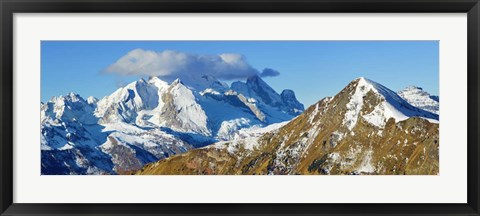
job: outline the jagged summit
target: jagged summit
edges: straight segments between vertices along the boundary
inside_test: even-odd
[[[414,86],[409,86],[404,89],[398,92],[398,95],[414,106],[427,111],[437,114],[439,113],[439,97],[437,96],[431,95],[420,87]]]
[[[70,92],[64,95],[54,96],[48,101],[57,101],[64,100],[73,101],[84,100],[80,95],[73,92]]]
[[[81,96],[77,94],[72,92],[68,92],[70,93],[66,94],[66,96],[71,98],[74,99],[78,98]]]
[[[264,102],[269,105],[277,105],[281,103],[281,99],[279,94],[274,91],[270,86],[257,75],[255,75],[248,78],[246,84],[249,89],[250,89],[260,97],[263,101]]]
[[[95,105],[98,101],[98,99],[96,97],[92,96],[91,96],[87,98],[87,103],[91,105]]]
[[[71,92],[65,95],[57,96],[51,98],[47,103],[48,105],[48,103],[52,104],[52,102],[56,106],[60,107],[77,104],[79,106],[87,104],[87,101],[78,94]]]
[[[303,111],[303,106],[296,99],[293,91],[285,91],[282,97],[259,77],[252,79],[249,84],[241,83],[245,91],[237,91],[212,76],[194,76],[173,79],[170,83],[152,75],[146,80],[142,78],[130,83],[99,100],[90,96],[86,101],[78,95],[73,93],[60,97],[55,97],[50,101],[42,105],[42,149],[46,152],[42,153],[42,165],[42,173],[48,173],[53,170],[62,173],[119,173],[140,168],[145,164],[199,147],[214,143],[215,141],[231,139],[240,129],[254,127],[264,127],[271,124],[290,120]],[[264,98],[277,98],[275,103],[265,103]],[[91,161],[102,159],[109,166],[105,166]],[[81,165],[74,165],[77,161],[82,161]]]
[[[69,93],[64,96],[52,97],[52,99],[42,105],[41,110],[41,122],[48,124],[57,124],[52,120],[57,119],[64,121],[73,122],[78,122],[88,124],[95,124],[96,122],[92,116],[94,108],[85,100],[79,95],[74,93]]]
[[[171,84],[171,85],[175,85],[179,84],[184,85],[184,83],[178,78],[174,80]]]
[[[304,111],[303,105],[297,99],[294,92],[290,90],[286,90],[285,92],[282,92],[283,96],[279,94],[271,87],[258,75],[250,76],[245,83],[238,81],[232,83],[231,88],[233,90],[252,100],[264,105],[272,107],[280,108],[281,111],[295,116],[299,114]]]

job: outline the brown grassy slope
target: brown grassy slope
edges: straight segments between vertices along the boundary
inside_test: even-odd
[[[368,123],[360,116],[356,125],[351,131],[346,128],[342,122],[346,112],[345,108],[358,82],[352,82],[333,98],[325,98],[309,108],[301,115],[277,131],[264,134],[258,141],[258,148],[252,151],[244,149],[240,146],[233,154],[225,149],[219,149],[212,146],[195,150],[147,165],[137,173],[145,175],[170,174],[306,174],[382,174],[386,175],[395,174],[419,174],[423,175],[438,174],[439,169],[438,164],[438,124],[431,123],[424,119],[415,117],[399,122],[389,119],[384,128],[379,128]],[[370,91],[363,99],[365,104],[361,111],[362,115],[369,113],[383,100]]]

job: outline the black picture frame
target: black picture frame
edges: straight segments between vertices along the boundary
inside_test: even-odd
[[[480,215],[479,184],[479,117],[480,82],[479,78],[480,46],[479,42],[480,32],[480,7],[479,0],[335,0],[209,0],[81,0],[0,0],[1,14],[1,74],[0,149],[0,215],[210,215],[214,214],[221,215],[233,214],[238,215],[352,215],[388,214],[407,215]],[[15,111],[13,105],[13,13],[82,13],[84,12],[93,13],[135,13],[139,12],[148,13],[192,12],[196,13],[211,12],[243,13],[247,12],[288,13],[340,13],[359,13],[363,12],[376,13],[438,13],[468,13],[468,184],[468,200],[466,204],[278,204],[27,204],[13,203],[13,136],[13,115]]]

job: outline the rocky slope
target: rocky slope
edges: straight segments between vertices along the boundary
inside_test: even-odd
[[[334,175],[341,174],[379,174],[386,175],[395,174],[434,175],[439,173],[439,148],[438,115],[418,108],[411,105],[395,93],[384,86],[364,78],[359,78],[347,85],[342,91],[332,98],[325,98],[310,107],[303,113],[285,125],[257,137],[248,137],[232,141],[220,142],[210,146],[194,150],[149,164],[135,174],[143,175],[170,174],[326,174]]]
[[[261,127],[291,119],[303,111],[303,106],[297,101],[293,92],[286,90],[287,93],[280,95],[258,77],[251,77],[246,83],[238,82],[237,85],[244,85],[247,96],[210,76],[205,76],[193,86],[187,86],[179,79],[169,84],[156,77],[131,83],[100,100],[90,97],[86,100],[76,94],[57,97],[41,105],[41,124],[42,174],[121,174],[142,168],[145,164],[159,160],[222,140],[229,140],[235,137],[238,131],[244,128]]]

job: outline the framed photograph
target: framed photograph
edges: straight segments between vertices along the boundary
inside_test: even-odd
[[[480,7],[478,0],[384,1],[287,1],[276,0],[254,1],[138,1],[123,0],[101,1],[11,1],[1,1],[1,85],[1,215],[336,215],[383,214],[408,215],[479,215],[479,156],[478,127]]]

